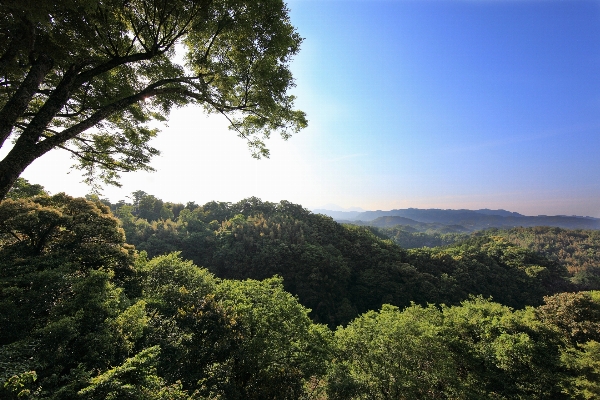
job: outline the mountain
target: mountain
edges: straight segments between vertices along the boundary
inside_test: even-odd
[[[425,209],[409,208],[404,209],[368,211],[360,213],[340,212],[335,212],[327,210],[318,210],[320,214],[328,215],[338,221],[349,222],[354,221],[359,224],[383,227],[387,226],[402,225],[414,226],[415,222],[424,223],[432,223],[446,225],[459,225],[469,231],[493,228],[501,228],[547,226],[571,229],[600,229],[600,219],[589,217],[559,215],[555,216],[540,215],[536,216],[527,216],[517,213],[504,210],[495,210],[483,209],[477,210]],[[389,218],[390,217],[404,218],[410,221]],[[388,219],[379,219],[384,217]]]
[[[480,209],[478,210],[474,210],[478,213],[489,215],[511,216],[519,217],[523,216],[523,215],[516,212],[512,212],[501,209],[497,210],[484,209]]]
[[[369,226],[381,228],[401,226],[406,230],[417,232],[423,232],[431,230],[441,233],[455,233],[470,232],[470,230],[460,225],[455,224],[451,225],[438,223],[429,223],[416,221],[408,218],[396,216],[386,216],[377,218],[374,220],[366,222],[360,221],[359,223],[355,222],[352,224]]]
[[[331,217],[337,221],[343,220],[352,221],[357,219],[355,218],[363,212],[357,211],[340,211],[325,209],[313,209],[312,212],[316,214],[321,214],[326,215]]]

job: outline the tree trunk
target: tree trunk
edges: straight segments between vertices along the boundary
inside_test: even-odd
[[[26,143],[22,143],[16,145],[2,161],[0,161],[0,202],[5,199],[7,194],[17,179],[30,164],[37,158],[35,146],[36,145],[30,146]]]
[[[18,168],[12,168],[0,164],[0,202],[5,199],[5,198],[12,186],[23,171]]]

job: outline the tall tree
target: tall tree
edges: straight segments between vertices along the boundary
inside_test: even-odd
[[[255,157],[269,156],[264,141],[275,130],[286,138],[306,125],[305,113],[294,109],[294,97],[287,93],[294,83],[289,67],[290,58],[298,52],[301,39],[289,21],[288,10],[282,0],[68,0],[59,2],[48,0],[7,0],[0,2],[0,147],[13,143],[11,149],[0,163],[0,200],[4,198],[12,185],[28,165],[51,150],[59,148],[69,151],[78,162],[77,167],[85,171],[87,181],[118,184],[119,171],[150,170],[149,160],[159,152],[147,143],[158,132],[148,124],[153,120],[165,120],[173,107],[191,104],[202,106],[205,112],[223,114],[230,122],[230,128],[247,141]]]

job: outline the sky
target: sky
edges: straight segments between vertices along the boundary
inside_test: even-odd
[[[236,201],[252,196],[275,202],[286,200],[311,208],[386,210],[398,208],[504,209],[528,215],[586,215],[600,218],[600,1],[488,0],[289,0],[290,17],[304,41],[291,66],[296,82],[297,107],[307,113],[309,126],[285,142],[275,136],[267,142],[272,158],[253,160],[244,141],[227,129],[227,122],[220,116],[205,117],[199,109],[187,108],[174,111],[153,145],[163,153],[151,163],[157,171],[122,174],[122,189],[106,187],[102,195],[115,202],[140,189],[166,201],[181,202]],[[63,191],[79,197],[89,192],[77,170],[68,171],[72,161],[67,154],[58,150],[31,164],[22,177],[44,186],[52,193]]]

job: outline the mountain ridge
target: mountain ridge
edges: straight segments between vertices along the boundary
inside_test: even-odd
[[[446,225],[460,225],[471,231],[492,228],[498,228],[548,226],[572,229],[600,229],[600,219],[586,216],[569,216],[561,215],[549,216],[545,215],[529,216],[501,209],[497,210],[483,209],[476,210],[460,209],[428,209],[409,208],[384,211],[380,210],[360,212],[343,212],[321,209],[313,210],[313,212],[330,216],[336,221],[361,225],[388,226],[392,226],[400,224],[410,225],[414,223],[404,223],[396,217],[408,219],[417,223],[432,223]]]

